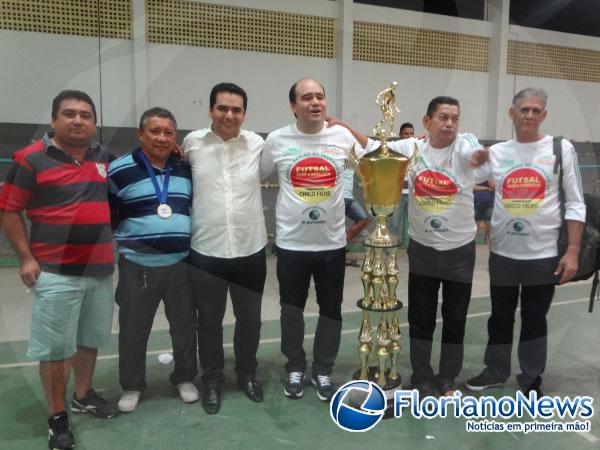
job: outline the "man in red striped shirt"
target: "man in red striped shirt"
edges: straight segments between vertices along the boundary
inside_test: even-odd
[[[41,140],[13,154],[13,162],[0,193],[0,215],[3,230],[21,261],[20,274],[24,284],[33,291],[31,334],[27,354],[29,358],[40,361],[40,376],[48,404],[49,448],[74,448],[74,442],[65,410],[65,391],[71,367],[75,376],[75,389],[70,409],[75,412],[89,412],[106,419],[119,413],[116,405],[101,398],[91,387],[98,348],[111,333],[113,302],[112,276],[113,268],[113,252],[108,201],[108,165],[113,156],[92,140],[96,132],[96,112],[92,99],[84,92],[68,90],[58,94],[52,105],[52,130]],[[29,239],[22,214],[24,210],[31,223]]]

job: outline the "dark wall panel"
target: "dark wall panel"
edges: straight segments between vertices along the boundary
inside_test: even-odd
[[[485,0],[355,0],[355,3],[367,4],[422,12],[465,18],[484,20]]]

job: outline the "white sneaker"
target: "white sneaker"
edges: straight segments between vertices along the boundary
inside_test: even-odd
[[[189,382],[185,382],[179,384],[176,386],[179,392],[179,396],[183,403],[191,403],[195,402],[199,400],[199,392],[193,383]]]
[[[141,395],[141,391],[124,391],[118,403],[118,409],[122,412],[131,412],[135,410],[139,401]]]

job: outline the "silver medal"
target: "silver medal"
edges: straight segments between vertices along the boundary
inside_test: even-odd
[[[171,207],[167,204],[160,204],[157,209],[157,213],[159,217],[163,219],[167,219],[171,217],[172,213],[172,211]]]

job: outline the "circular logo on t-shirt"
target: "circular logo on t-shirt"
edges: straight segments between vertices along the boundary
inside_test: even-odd
[[[546,181],[543,175],[537,170],[530,168],[520,168],[508,174],[504,179],[502,185],[502,201],[504,207],[510,215],[519,217],[528,215],[536,211],[545,197]]]
[[[334,188],[337,174],[334,165],[330,162],[323,158],[317,157],[308,157],[300,160],[293,165],[290,172],[290,181],[296,195],[304,202],[310,204],[318,204],[330,198]]]
[[[433,229],[438,229],[441,227],[442,223],[440,219],[439,218],[435,218],[430,221],[430,224]]]
[[[414,191],[416,202],[421,209],[430,212],[441,212],[450,208],[453,204],[455,196],[458,192],[458,188],[455,182],[447,175],[441,171],[427,169],[414,176]]]
[[[522,221],[516,221],[513,223],[513,227],[514,231],[518,232],[522,232],[524,230],[525,226]]]

